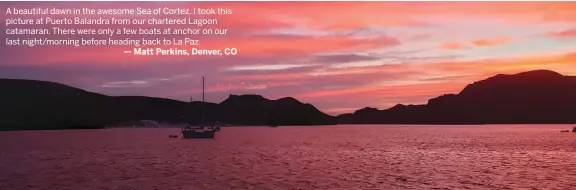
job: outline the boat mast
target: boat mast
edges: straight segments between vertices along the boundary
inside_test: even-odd
[[[186,108],[184,113],[186,118],[187,117],[192,117],[187,119],[190,126],[191,125],[193,124],[194,115],[189,111],[191,107],[192,109],[193,107],[193,96],[190,96],[190,101],[187,107],[187,110]]]
[[[202,127],[204,123],[204,108],[203,110],[205,101],[204,96],[205,98],[204,93],[205,84],[204,80],[204,76],[202,76],[202,97],[201,112],[202,115],[201,116],[202,118],[201,119]]]
[[[204,93],[205,83],[204,80],[205,82],[203,75],[202,77],[202,100],[204,103]]]

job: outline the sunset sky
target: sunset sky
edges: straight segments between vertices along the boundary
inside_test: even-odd
[[[497,74],[508,74],[537,69],[549,69],[567,75],[576,75],[576,2],[282,2],[245,2],[241,3],[173,2],[152,3],[144,2],[90,2],[72,3],[52,2],[32,3],[0,2],[3,12],[8,7],[113,7],[198,7],[231,8],[234,14],[228,16],[218,16],[220,28],[229,28],[229,36],[200,36],[201,48],[238,47],[239,54],[235,56],[209,57],[138,57],[123,53],[128,47],[88,47],[76,48],[54,47],[0,47],[0,78],[36,79],[57,82],[108,95],[142,95],[187,100],[192,96],[199,101],[201,97],[201,76],[206,76],[206,101],[221,102],[231,94],[259,94],[271,99],[289,96],[314,105],[322,111],[334,115],[353,111],[366,106],[384,109],[397,104],[421,104],[434,97],[448,93],[457,93],[467,84]],[[7,16],[2,12],[2,21]]]

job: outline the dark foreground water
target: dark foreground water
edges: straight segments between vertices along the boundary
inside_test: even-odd
[[[570,125],[490,125],[486,126],[340,126],[318,127],[289,127],[269,128],[265,127],[223,128],[214,139],[195,139],[189,140],[168,138],[168,134],[178,134],[179,129],[117,129],[95,130],[0,132],[0,189],[158,189],[162,190],[169,189],[271,189],[278,190],[301,189],[530,189],[576,189],[576,134],[558,132],[563,129],[572,129]]]

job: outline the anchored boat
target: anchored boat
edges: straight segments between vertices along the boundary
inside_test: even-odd
[[[186,126],[182,128],[182,137],[185,138],[214,138],[216,132],[220,131],[220,127],[218,126],[209,126],[204,123],[204,91],[204,77],[202,77],[202,99],[201,110],[202,116],[199,125],[194,125],[190,123]]]

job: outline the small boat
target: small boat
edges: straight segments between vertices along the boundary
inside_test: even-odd
[[[214,138],[216,132],[220,131],[220,127],[218,126],[209,126],[204,124],[204,108],[203,110],[204,102],[204,77],[202,77],[202,102],[201,106],[202,118],[200,122],[200,125],[195,126],[191,124],[191,123],[183,128],[182,129],[182,137],[187,139],[192,138]]]
[[[178,138],[178,135],[169,135],[169,138]]]
[[[220,131],[220,128],[218,127],[189,127],[191,126],[187,127],[182,130],[183,138],[214,138],[216,132]]]
[[[576,128],[575,126],[572,130],[572,132],[576,132]]]
[[[278,125],[271,125],[268,127],[278,127]]]
[[[568,130],[562,130],[559,132],[571,132]]]

